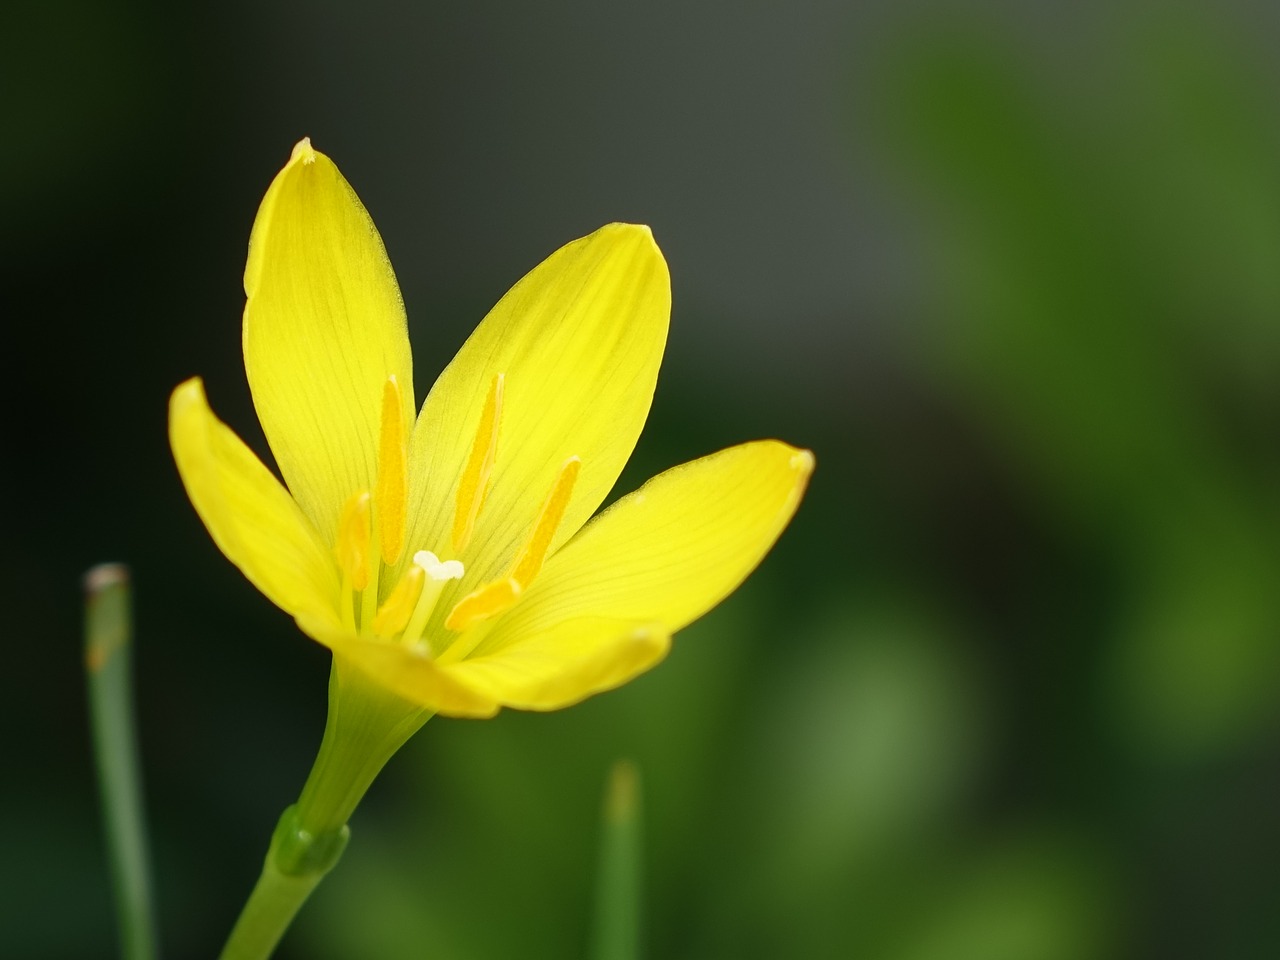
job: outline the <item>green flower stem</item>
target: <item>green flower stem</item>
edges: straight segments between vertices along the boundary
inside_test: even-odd
[[[347,822],[374,779],[393,754],[428,720],[432,714],[385,691],[343,660],[335,658],[330,680],[329,712],[319,753],[297,803],[286,809],[277,824],[261,874],[223,950],[220,960],[264,960],[269,957],[303,903],[341,856],[349,837]]]
[[[641,900],[642,852],[639,771],[633,763],[621,759],[612,767],[606,792],[603,815],[603,829],[596,889],[594,934],[591,954],[592,960],[638,960],[641,955]]]
[[[89,570],[84,579],[86,594],[85,659],[93,740],[120,933],[122,955],[129,960],[149,960],[157,954],[144,816],[138,768],[131,677],[131,616],[128,568],[117,564],[105,564]]]

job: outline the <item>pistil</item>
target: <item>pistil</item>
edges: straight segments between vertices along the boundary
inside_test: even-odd
[[[457,560],[440,561],[436,555],[429,551],[418,551],[414,556],[414,569],[422,572],[422,582],[417,599],[404,627],[401,642],[407,645],[421,645],[423,632],[447,581],[459,579],[465,574],[463,564]]]

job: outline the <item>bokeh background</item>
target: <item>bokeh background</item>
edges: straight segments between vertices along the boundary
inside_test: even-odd
[[[274,819],[300,788],[322,731],[328,658],[217,554],[183,495],[165,441],[166,394],[199,372],[220,414],[264,453],[238,355],[244,247],[260,195],[303,134],[336,159],[378,223],[405,292],[422,400],[431,379],[505,288],[554,248],[613,219],[651,223],[673,269],[672,336],[650,423],[619,491],[668,466],[740,440],[773,435],[816,450],[819,470],[795,523],[745,589],[680,636],[667,663],[630,685],[558,714],[431,722],[391,764],[355,817],[350,850],[301,915],[280,957],[568,958],[585,955],[604,775],[618,756],[636,760],[645,781],[647,955],[656,958],[884,958],[888,960],[1265,957],[1280,956],[1280,266],[1280,12],[1270,3],[835,2],[231,2],[204,5],[54,0],[7,13],[0,69],[6,119],[0,182],[6,393],[4,693],[0,703],[0,954],[17,957],[110,957],[114,936],[80,680],[80,573],[99,560],[127,560],[136,572],[137,686],[163,939],[168,957],[212,956],[254,881]]]

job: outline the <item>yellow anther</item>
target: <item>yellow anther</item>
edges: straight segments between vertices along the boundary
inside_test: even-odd
[[[396,377],[392,374],[384,384],[382,401],[377,480],[375,499],[381,557],[385,564],[392,565],[400,559],[404,539],[407,492],[407,441],[402,393]]]
[[[553,539],[566,510],[581,467],[581,460],[575,456],[565,461],[552,487],[539,512],[532,535],[517,560],[511,576],[521,585],[527,587],[540,571]]]
[[[515,604],[521,591],[520,584],[510,577],[489,584],[471,593],[454,606],[445,621],[445,627],[450,630],[460,632],[465,630],[478,622],[492,617],[505,611]]]
[[[340,567],[346,575],[352,588],[357,591],[363,591],[368,583],[371,539],[370,516],[370,494],[365,490],[351,496],[345,503],[340,516],[335,553]]]
[[[461,553],[470,541],[475,523],[487,494],[489,481],[495,459],[502,408],[504,375],[500,373],[493,378],[482,412],[470,454],[458,487],[454,522],[452,532],[452,542],[455,553]]]
[[[426,579],[425,571],[415,564],[411,564],[390,595],[378,610],[373,620],[372,626],[374,633],[380,636],[389,637],[404,630],[415,610]]]

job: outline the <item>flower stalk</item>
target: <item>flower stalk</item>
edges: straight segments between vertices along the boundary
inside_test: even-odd
[[[307,898],[337,863],[349,839],[348,821],[374,779],[394,753],[431,717],[431,712],[401,699],[372,682],[345,661],[335,658],[329,684],[329,710],[320,750],[297,802],[286,809],[276,825],[260,876],[221,954],[222,960],[261,960],[268,958]]]

